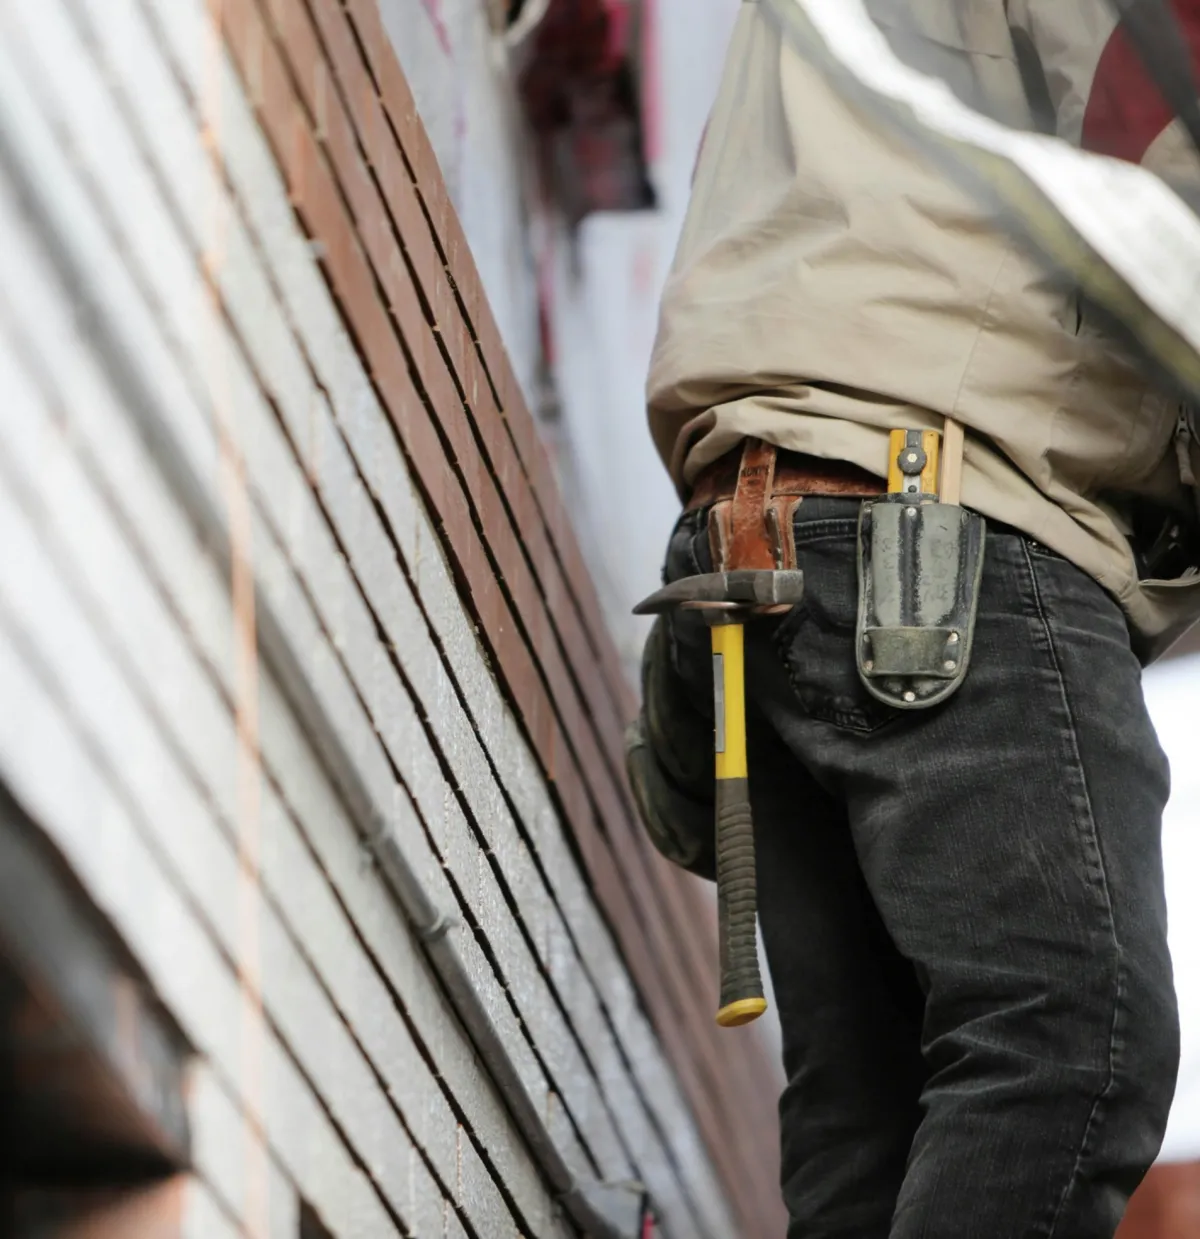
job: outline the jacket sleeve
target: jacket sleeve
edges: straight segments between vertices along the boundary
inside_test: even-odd
[[[1007,0],[1007,16],[1016,43],[1023,48],[1035,79],[1031,93],[1043,89],[1051,132],[1084,149],[1140,164],[1187,193],[1200,192],[1200,160],[1186,130],[1147,71],[1141,57],[1118,18],[1114,0]],[[1195,67],[1200,60],[1200,10],[1192,5],[1172,5]]]

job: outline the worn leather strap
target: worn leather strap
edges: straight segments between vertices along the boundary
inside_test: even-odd
[[[772,488],[772,496],[790,495],[795,496],[820,495],[864,498],[876,496],[886,491],[886,480],[848,462],[823,458],[781,449],[777,451]],[[743,449],[740,445],[700,472],[693,483],[685,506],[690,511],[732,498],[736,489]]]
[[[726,554],[727,568],[732,569],[756,569],[769,570],[775,568],[776,562],[766,516],[767,503],[772,494],[776,459],[776,447],[756,438],[747,438],[744,443],[735,492],[730,505],[729,518],[729,540]]]
[[[709,538],[715,570],[795,568],[793,521],[796,507],[807,495],[830,495],[865,498],[885,492],[885,481],[851,464],[776,449],[760,439],[747,438],[739,449],[728,453],[698,476],[687,504],[689,511],[709,506]]]

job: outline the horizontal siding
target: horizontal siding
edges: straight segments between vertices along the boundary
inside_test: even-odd
[[[596,707],[595,667],[570,653],[571,602],[596,626],[601,613],[575,564],[579,560],[540,445],[514,383],[431,152],[371,0],[338,6],[316,0],[311,23],[300,5],[289,6],[276,34],[251,0],[233,0],[225,6],[226,29],[246,79],[258,84],[257,107],[287,173],[292,199],[325,257],[325,267],[441,526],[497,667],[505,679],[585,859],[589,874],[728,1183],[747,1204],[745,1223],[752,1231],[778,1226],[773,1149],[775,1076],[753,1035],[743,1037],[734,1056],[711,1018],[714,946],[693,885],[658,859],[632,824],[630,801],[618,768],[620,735]],[[502,512],[488,507],[489,466],[500,482],[527,549],[538,545],[533,529],[540,514],[576,592],[562,604],[551,583],[543,600],[505,549],[513,535]],[[549,495],[549,505],[520,526],[520,470],[507,466],[510,439],[539,499]],[[433,233],[435,259],[427,261],[411,202],[414,192]],[[409,277],[422,289],[427,322],[421,323],[407,286]],[[583,700],[561,678],[560,640]],[[356,47],[364,48],[371,78],[347,66]],[[465,398],[460,412],[449,398],[441,363]],[[475,509],[489,563],[481,564],[471,502],[483,484]],[[456,294],[450,307],[440,308],[447,271]],[[472,363],[482,357],[489,385],[474,382]],[[430,443],[425,429],[431,423],[447,437],[444,446]],[[393,244],[380,230],[390,211],[396,231]],[[455,362],[453,341],[463,341],[464,361]],[[609,692],[620,682],[615,670],[604,678]],[[602,644],[609,666],[616,667],[610,643]],[[349,101],[341,116],[338,83]],[[352,19],[356,41],[346,36],[347,18]]]
[[[732,1089],[756,1084],[752,1054],[728,1070],[676,1031],[709,1003],[691,979],[674,979],[673,1008],[661,1007],[653,979],[675,968],[665,953],[698,937],[690,889],[656,872],[676,921],[657,927],[658,959],[647,960],[595,890],[595,859],[615,850],[592,822],[573,847],[562,780],[507,679],[497,680],[496,615],[485,622],[424,479],[410,474],[411,446],[365,367],[321,266],[329,255],[301,229],[286,185],[200,0],[15,0],[0,11],[0,367],[7,398],[0,405],[0,693],[23,704],[0,721],[0,774],[62,850],[133,950],[200,1054],[191,1102],[198,1159],[188,1210],[218,1210],[229,1233],[294,1235],[302,1197],[332,1235],[568,1235],[569,1228],[396,903],[375,856],[382,838],[414,859],[439,906],[455,913],[455,939],[531,1097],[580,1176],[646,1181],[672,1237],[737,1233],[707,1146]],[[454,391],[440,415],[464,418],[464,394],[489,391],[492,440],[474,486],[478,580],[527,583],[514,626],[527,650],[557,647],[558,682],[595,778],[622,802],[614,737],[626,707],[577,556],[556,525],[544,460],[528,425],[499,414],[506,379],[481,306],[441,272],[451,343],[428,359]],[[307,706],[256,657],[249,573],[282,641],[300,654]],[[323,752],[327,735],[349,756],[366,803],[352,803]],[[423,294],[443,259],[421,202],[407,232],[426,247]],[[236,547],[232,579],[197,512],[211,512]],[[294,52],[287,21],[308,14],[300,3],[276,5]],[[411,331],[431,334],[419,296]],[[467,426],[459,466],[484,427]],[[454,250],[452,216],[437,217]],[[406,400],[421,402],[404,370]]]
[[[296,1070],[311,1082],[313,1095],[350,1139],[391,1211],[418,1233],[432,1233],[419,1214],[445,1194],[471,1213],[478,1233],[516,1233],[512,1220],[496,1226],[498,1204],[478,1187],[460,1196],[460,1130],[446,1098],[400,1023],[396,1009],[345,923],[338,924],[311,858],[287,831],[288,817],[268,783],[263,785],[261,877],[263,896],[250,932],[237,905],[251,879],[239,864],[228,820],[214,802],[233,785],[233,718],[218,702],[124,546],[117,540],[71,458],[50,453],[44,435],[32,465],[60,482],[40,487],[41,505],[27,492],[25,513],[16,502],[0,503],[7,566],[4,616],[13,639],[42,673],[41,687],[76,728],[80,762],[105,790],[86,792],[66,828],[81,831],[75,862],[97,894],[110,875],[91,871],[95,849],[102,864],[118,866],[113,881],[135,879],[104,905],[123,928],[157,886],[165,933],[130,935],[137,947],[162,953],[152,975],[169,998],[181,982],[187,989],[186,1031],[254,1112],[284,1121],[271,1142],[286,1148],[295,1104],[281,1107],[268,1094],[302,1088]],[[257,1005],[244,994],[248,982],[273,1030],[247,1061],[245,1024],[258,1022]],[[95,812],[112,798],[111,838],[96,839],[87,832],[88,808]],[[71,745],[32,737],[38,748],[62,763],[60,778],[69,781]],[[31,754],[10,756],[23,781],[50,782]],[[545,1228],[549,1203],[534,1194],[526,1223],[534,1234]],[[35,688],[6,673],[5,681],[24,703],[34,698]],[[12,407],[25,426],[36,425],[31,401],[17,400]],[[30,744],[24,714],[11,713],[20,741]],[[197,924],[182,925],[191,913],[210,936],[201,943]],[[510,1151],[520,1147],[509,1132],[499,1143]],[[304,952],[330,964],[320,973]],[[340,1012],[331,1001],[331,990],[347,1004]],[[54,831],[60,820],[38,813]],[[277,890],[287,912],[270,900]],[[175,973],[196,952],[196,964]],[[281,1059],[286,1044],[295,1066]]]

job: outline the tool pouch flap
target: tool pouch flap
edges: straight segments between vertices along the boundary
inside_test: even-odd
[[[865,503],[861,511],[858,548],[859,602],[857,628],[857,663],[860,676],[871,695],[899,709],[919,709],[947,700],[962,681],[968,669],[982,570],[986,528],[983,518],[957,505],[937,503],[928,496],[890,495]]]

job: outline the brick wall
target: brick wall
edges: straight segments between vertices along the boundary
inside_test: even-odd
[[[508,9],[507,0],[378,0],[381,20],[411,91],[455,211],[458,216],[512,366],[526,399],[536,399],[541,352],[539,336],[537,274],[529,217],[538,213],[532,150],[512,75],[495,33],[506,25],[487,9]]]
[[[572,1235],[528,1132],[533,1119],[580,1180],[645,1181],[670,1237],[778,1234],[773,1070],[753,1037],[716,1031],[713,929],[707,895],[656,859],[635,828],[621,770],[620,728],[632,707],[588,577],[429,144],[371,0],[11,0],[0,8],[0,384],[0,778],[73,867],[197,1052],[190,1096],[196,1163],[181,1206],[187,1234],[296,1236],[319,1225],[332,1236]],[[505,1095],[444,980],[450,958],[505,1056]],[[418,885],[438,947],[427,949],[409,921]]]

